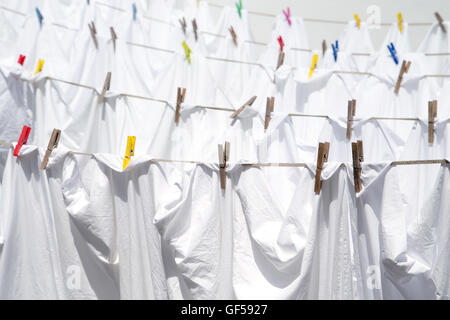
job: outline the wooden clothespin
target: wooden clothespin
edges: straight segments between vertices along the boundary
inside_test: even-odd
[[[197,31],[198,27],[197,26],[196,19],[193,19],[192,22],[193,29],[195,38],[195,41],[198,41],[198,35]]]
[[[178,87],[177,92],[177,99],[175,117],[175,123],[177,123],[178,124],[180,116],[181,108],[181,103],[185,102],[184,101],[186,90],[186,88],[182,88]]]
[[[113,27],[110,27],[111,38],[113,42],[114,53],[116,50],[116,42],[117,36]]]
[[[412,62],[403,60],[402,63],[399,75],[394,90],[395,94],[398,94],[404,74],[408,72],[411,64],[411,63]]]
[[[403,32],[403,21],[402,14],[400,11],[397,15],[398,23],[398,27],[400,32]]]
[[[266,131],[268,127],[271,117],[271,112],[275,111],[274,110],[274,104],[275,98],[273,97],[267,98],[266,109],[264,127],[264,131]]]
[[[92,39],[96,48],[97,50],[98,48],[98,42],[96,36],[96,30],[95,25],[93,21],[90,22],[92,23],[88,24],[88,25]]]
[[[323,169],[323,164],[328,161],[328,157],[330,144],[329,142],[321,143],[323,142],[319,143],[318,152],[317,164],[315,178],[314,192],[317,194],[320,194],[322,184],[321,177],[321,173]]]
[[[237,36],[235,32],[233,27],[231,26],[230,25],[229,31],[231,35],[233,41],[236,47],[238,46],[237,40]]]
[[[23,66],[24,62],[26,58],[26,56],[25,56],[21,54],[20,54],[17,62],[19,62],[17,63]]]
[[[108,72],[106,77],[105,80],[103,88],[101,93],[98,99],[98,104],[102,104],[104,100],[104,97],[106,93],[110,88],[111,76],[111,72]]]
[[[40,167],[41,170],[45,170],[47,166],[49,159],[50,156],[52,152],[58,145],[61,133],[61,130],[57,129],[53,129],[53,131],[50,139],[48,145],[47,149]]]
[[[277,68],[276,68],[277,70],[283,65],[285,56],[285,52],[280,51],[278,57],[277,64]]]
[[[364,160],[363,151],[363,145],[362,140],[358,140],[357,142],[352,142],[352,154],[353,164],[354,182],[355,192],[357,193],[361,191],[362,189],[362,181],[361,177],[362,169],[361,164]]]
[[[435,12],[435,15],[439,23],[440,27],[445,34],[446,32],[446,30],[443,19],[442,18],[438,12]]]
[[[182,28],[184,34],[186,34],[186,32],[187,24],[185,19],[184,17],[181,19],[179,19],[180,24]]]
[[[189,63],[191,63],[191,60],[190,55],[192,52],[188,45],[187,45],[186,41],[183,41],[182,43],[183,49],[184,47],[186,57]]]
[[[325,38],[322,42],[322,53],[324,57],[327,50],[327,44]]]
[[[358,15],[358,14],[355,13],[354,15],[354,19],[355,18],[358,29],[360,29],[361,24],[361,20]]]
[[[246,106],[251,106],[254,102],[256,100],[257,96],[254,96],[251,98],[244,104],[231,115],[230,118],[235,118],[243,111]]]
[[[437,116],[437,100],[433,100],[428,102],[428,142],[432,144],[433,144],[434,140],[435,124],[435,119]]]
[[[36,75],[36,74],[41,72],[43,68],[44,64],[44,60],[42,59],[38,59],[38,61],[36,69],[34,74]]]
[[[319,55],[315,54],[313,56],[312,62],[309,73],[308,78],[311,78],[315,69],[317,65],[318,60],[318,56]]]
[[[123,169],[124,171],[127,167],[130,161],[132,156],[134,156],[135,145],[136,137],[134,136],[128,136],[127,140],[127,144],[126,151],[123,162]]]
[[[352,129],[353,119],[355,115],[356,109],[356,100],[354,99],[348,101],[348,110],[347,125],[347,129],[346,136],[348,140],[350,140],[352,135]]]
[[[22,132],[16,145],[13,154],[13,156],[18,157],[19,154],[22,146],[27,143],[28,138],[31,130],[31,128],[27,126],[23,126]]]
[[[226,186],[226,168],[230,155],[230,143],[226,141],[224,145],[220,144],[218,146],[219,165],[220,173],[220,181],[221,189],[225,190]]]

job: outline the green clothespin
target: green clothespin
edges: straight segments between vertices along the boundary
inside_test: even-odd
[[[237,1],[235,4],[240,18],[242,18],[242,12],[241,14],[242,6],[242,0],[239,0],[239,4]]]
[[[191,50],[187,44],[186,41],[183,41],[182,44],[184,48],[186,56],[187,59],[190,64],[191,62],[190,55],[192,51]]]

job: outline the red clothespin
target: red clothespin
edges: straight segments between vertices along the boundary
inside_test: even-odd
[[[178,124],[180,116],[181,107],[181,103],[185,102],[184,101],[185,96],[186,92],[186,88],[182,88],[178,87],[177,92],[177,99],[175,117],[175,123],[177,123]]]
[[[110,27],[111,38],[113,42],[114,53],[116,50],[116,42],[117,36],[113,27]]]
[[[198,35],[197,31],[198,27],[197,26],[196,19],[193,19],[192,22],[193,29],[195,38],[195,41],[198,41]]]
[[[26,58],[26,56],[25,56],[21,54],[20,54],[18,59],[18,63],[23,66],[24,62]]]
[[[346,136],[348,140],[351,140],[352,134],[352,129],[353,119],[355,115],[356,109],[356,100],[354,99],[348,101],[348,108],[347,127]]]
[[[355,192],[357,193],[361,191],[362,189],[362,181],[361,177],[362,169],[361,164],[364,160],[363,149],[363,145],[362,140],[358,140],[357,142],[353,142],[352,145],[352,154],[353,164],[354,182]]]
[[[17,143],[15,147],[13,155],[17,157],[18,157],[19,154],[22,146],[27,143],[28,138],[31,130],[31,128],[27,126],[23,126],[23,128],[21,134]]]
[[[399,75],[394,90],[395,94],[398,94],[404,74],[407,73],[408,73],[411,63],[411,61],[407,61],[403,60],[402,63]]]
[[[290,17],[291,16],[290,7],[286,7],[288,8],[285,10],[283,9],[282,11],[287,21],[290,26],[292,25]]]
[[[437,100],[433,100],[428,102],[428,142],[432,144],[433,144],[434,140],[435,126],[435,119],[437,116]]]
[[[328,161],[328,157],[330,144],[329,142],[321,143],[323,142],[319,143],[318,152],[317,164],[316,169],[315,180],[314,191],[316,194],[320,194],[321,189],[322,185],[321,177],[321,173],[323,169],[323,164]]]
[[[237,36],[233,27],[231,26],[230,25],[229,31],[232,37],[233,43],[234,41],[235,46],[238,46],[237,40]]]
[[[231,115],[230,118],[235,118],[243,111],[246,106],[251,106],[254,102],[256,100],[257,96],[254,96],[251,98],[244,104]]]
[[[277,38],[280,48],[280,52],[283,52],[284,46],[285,45],[283,39],[281,35]]]
[[[268,97],[267,100],[266,107],[265,120],[264,127],[264,131],[266,131],[268,127],[269,123],[271,119],[271,112],[273,112],[274,108],[274,104],[275,98],[273,97]]]
[[[220,176],[220,181],[221,189],[225,190],[226,186],[226,168],[230,155],[230,142],[225,142],[225,144],[224,145],[220,144],[218,146],[219,164]]]

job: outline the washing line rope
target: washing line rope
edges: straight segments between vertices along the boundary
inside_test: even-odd
[[[341,21],[330,20],[316,19],[305,18],[302,20],[306,21],[321,22],[330,23],[347,24],[347,22]],[[143,16],[146,19],[169,25],[169,26],[181,28],[177,26],[172,23],[155,17]],[[267,47],[268,43],[264,42],[260,42],[251,40],[244,40],[243,42]],[[104,6],[123,12],[127,10],[120,8],[116,7],[100,2],[96,2],[96,4]],[[201,31],[199,33],[222,38],[226,38],[225,35],[218,34],[206,31]],[[450,52],[445,52],[441,53],[423,53],[427,56],[443,56],[450,55]],[[0,8],[23,16],[27,16],[24,13],[4,7],[5,6],[0,6]],[[312,52],[315,50],[309,49],[291,47],[293,48],[286,48],[289,50],[293,50],[307,52]],[[51,24],[74,31],[80,31],[77,29],[71,28],[54,22]],[[352,55],[359,56],[370,56],[372,53],[351,53]],[[419,26],[432,25],[432,23],[411,23],[408,25],[415,25]],[[267,14],[249,11],[249,13],[269,16],[276,17],[275,15],[271,15]],[[381,23],[381,25],[389,26],[389,23]],[[215,5],[222,8],[225,6]]]
[[[447,159],[434,159],[432,160],[408,160],[394,161],[390,163],[391,166],[412,165],[434,164],[438,164],[445,165],[450,163]],[[307,163],[239,163],[238,165],[245,167],[308,167]],[[178,163],[201,164],[205,164],[205,162],[196,161],[188,160],[183,160],[161,159],[156,158],[154,159],[150,159],[149,162]],[[75,155],[93,157],[94,155],[93,153],[89,153],[74,151],[69,151],[68,154]],[[13,147],[13,144],[1,141],[0,142],[0,146],[5,146],[11,148]],[[341,163],[342,166],[345,163]]]

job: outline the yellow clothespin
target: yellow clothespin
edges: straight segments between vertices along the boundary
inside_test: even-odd
[[[398,21],[398,27],[400,32],[403,32],[403,21],[402,14],[400,11],[397,15]]]
[[[42,71],[44,63],[44,60],[43,59],[39,59],[37,65],[36,70],[34,74],[36,74]]]
[[[183,41],[182,44],[184,48],[186,56],[187,59],[190,64],[191,62],[190,55],[192,51],[191,50],[187,44],[186,41]]]
[[[361,20],[358,15],[358,14],[355,13],[354,16],[355,19],[357,24],[358,29],[360,29],[361,21]]]
[[[127,167],[131,159],[131,156],[134,156],[134,152],[135,146],[136,137],[134,136],[128,136],[127,143],[126,151],[125,156],[123,162],[123,169],[124,171]]]
[[[313,55],[312,63],[310,69],[308,78],[311,78],[315,69],[317,65],[318,59],[318,55],[316,54]]]

